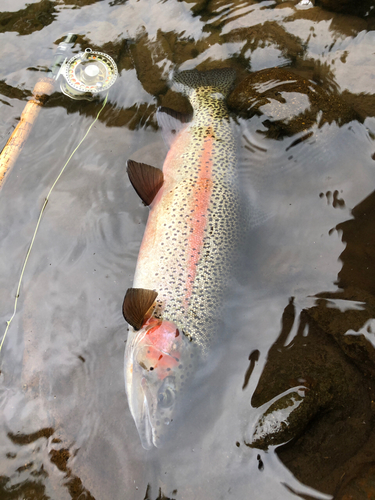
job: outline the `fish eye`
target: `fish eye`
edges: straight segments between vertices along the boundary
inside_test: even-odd
[[[170,387],[166,387],[164,390],[160,390],[158,394],[158,404],[159,404],[161,408],[166,408],[164,409],[171,407],[174,402],[175,398],[175,394],[174,390]]]

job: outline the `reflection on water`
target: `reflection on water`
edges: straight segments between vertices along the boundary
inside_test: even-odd
[[[277,449],[277,454],[287,466],[303,483],[312,485],[328,492],[331,484],[336,484],[335,490],[341,492],[336,498],[351,498],[344,495],[354,492],[353,498],[371,497],[374,493],[372,476],[367,467],[368,457],[374,448],[374,434],[372,422],[374,394],[370,381],[374,377],[375,357],[371,325],[375,310],[373,293],[374,285],[370,278],[374,265],[374,254],[365,250],[373,244],[374,192],[351,210],[354,218],[339,224],[336,229],[342,232],[342,240],[346,242],[346,247],[340,256],[342,267],[338,275],[339,290],[335,292],[320,292],[314,306],[302,309],[296,326],[296,310],[293,297],[284,310],[280,335],[268,351],[268,358],[252,398],[252,406],[259,407],[267,402],[265,411],[251,429],[248,438],[252,446],[266,448],[271,445],[287,444]],[[368,325],[365,332],[356,333],[364,325]],[[294,387],[293,391],[282,397],[283,392]],[[296,399],[299,404],[293,406]]]
[[[36,83],[49,69],[57,45],[69,31],[79,34],[73,54],[88,47],[111,55],[119,67],[119,79],[110,92],[108,104],[57,185],[46,209],[25,274],[16,317],[11,326],[0,358],[0,498],[85,498],[184,499],[207,498],[309,498],[362,499],[374,497],[374,318],[374,129],[373,62],[375,2],[322,0],[309,7],[294,1],[242,1],[202,0],[56,1],[26,2],[18,0],[1,4],[0,141],[5,145]],[[224,331],[228,340],[211,353],[207,375],[172,442],[159,450],[142,450],[124,393],[123,364],[126,330],[121,311],[124,292],[131,285],[147,213],[128,182],[124,162],[130,157],[161,168],[166,152],[154,114],[160,104],[190,114],[188,101],[168,86],[168,74],[175,69],[209,69],[227,66],[237,69],[236,87],[228,100],[243,147],[239,153],[243,187],[262,222],[248,235],[243,276],[237,278],[235,292],[227,299]],[[96,116],[102,103],[71,100],[56,89],[43,108],[19,159],[1,192],[0,315],[4,329],[12,312],[18,279],[42,203],[59,171]]]

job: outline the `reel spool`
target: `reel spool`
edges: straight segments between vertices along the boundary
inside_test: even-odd
[[[60,88],[63,93],[69,97],[76,100],[93,100],[99,93],[107,90],[113,85],[117,78],[118,74],[117,66],[112,58],[106,54],[86,48],[86,50],[73,57],[62,65],[59,74],[65,78],[61,81]]]

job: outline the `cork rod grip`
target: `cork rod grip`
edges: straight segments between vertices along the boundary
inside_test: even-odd
[[[33,90],[33,97],[26,105],[22,113],[20,120],[3,149],[0,155],[0,189],[3,185],[5,180],[16,161],[29,135],[33,125],[40,111],[41,107],[52,92],[54,88],[54,79],[45,77],[38,81]]]

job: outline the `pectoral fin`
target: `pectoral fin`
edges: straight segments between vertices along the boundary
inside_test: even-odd
[[[128,176],[131,183],[145,205],[149,206],[152,202],[162,185],[164,180],[163,174],[161,170],[152,166],[142,163],[136,162],[132,160],[128,160],[127,167]]]
[[[147,314],[154,303],[158,293],[152,290],[139,288],[129,288],[126,293],[123,304],[123,314],[126,321],[136,330],[140,329],[147,318]]]

